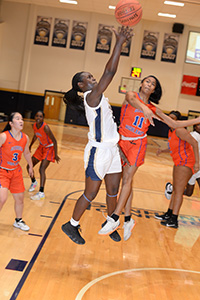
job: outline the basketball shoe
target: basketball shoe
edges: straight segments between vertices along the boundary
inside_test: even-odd
[[[163,221],[161,221],[161,225],[165,225],[164,226],[173,228],[177,229],[178,227],[178,221],[177,220],[173,220],[171,217],[170,219]]]
[[[77,244],[85,244],[85,241],[81,236],[79,232],[80,228],[80,225],[76,226],[71,225],[70,221],[62,225],[62,230],[71,240]]]
[[[171,197],[173,190],[173,185],[169,182],[167,182],[165,188],[165,196],[169,201],[171,198]]]
[[[39,192],[37,193],[33,196],[30,197],[32,201],[33,200],[44,200],[45,199],[45,195],[44,192]]]
[[[131,218],[131,219],[130,221],[124,222],[123,229],[124,227],[124,239],[125,241],[129,239],[131,235],[131,232],[135,225],[135,221]]]
[[[164,221],[165,220],[169,220],[171,216],[171,214],[170,216],[167,212],[163,214],[158,215],[160,214],[157,214],[154,216],[156,219]]]
[[[122,241],[121,240],[121,238],[118,232],[117,231],[116,229],[115,231],[114,231],[109,235],[111,239],[115,241],[116,242]],[[102,225],[103,228],[107,222],[107,219]]]
[[[38,184],[36,180],[33,182],[32,182],[30,187],[28,191],[30,192],[34,191],[37,185]]]
[[[14,224],[12,225],[16,228],[18,228],[24,231],[28,231],[30,229],[28,225],[26,225],[26,223],[21,219],[18,221],[15,220]]]
[[[105,226],[102,227],[101,230],[99,230],[98,234],[102,235],[106,235],[110,234],[118,228],[120,224],[119,219],[116,221],[112,218],[108,216],[107,217],[107,221],[105,225]]]

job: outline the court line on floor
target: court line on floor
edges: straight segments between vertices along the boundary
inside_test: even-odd
[[[16,300],[18,295],[24,284],[35,262],[45,243],[52,229],[54,224],[58,217],[67,199],[70,195],[84,190],[77,190],[77,191],[67,194],[63,200],[56,213],[41,241],[33,256],[28,265],[23,275],[13,293],[10,299],[11,300]]]
[[[81,300],[84,295],[90,287],[91,287],[95,284],[102,280],[110,277],[113,276],[129,272],[147,271],[169,271],[180,272],[184,272],[196,274],[200,274],[200,271],[186,270],[182,269],[164,268],[141,268],[137,269],[130,269],[113,272],[99,277],[93,280],[84,286],[80,291],[76,297],[75,300]]]

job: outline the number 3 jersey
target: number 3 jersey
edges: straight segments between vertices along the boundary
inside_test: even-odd
[[[129,104],[124,104],[121,109],[120,123],[119,132],[121,135],[125,137],[129,137],[134,139],[143,138],[146,134],[150,125],[148,118],[145,123],[145,118],[143,112],[140,110],[135,108]],[[142,103],[146,105],[149,108],[155,113],[156,111],[156,107],[152,104],[150,102],[146,104],[142,101],[137,93],[135,93],[136,98]]]
[[[4,144],[0,147],[0,168],[9,170],[13,170],[17,168],[23,152],[27,142],[27,136],[23,133],[21,131],[21,139],[18,141],[13,137],[10,131],[6,131],[4,132],[6,135],[6,140]]]

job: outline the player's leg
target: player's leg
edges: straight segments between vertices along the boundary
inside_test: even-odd
[[[109,234],[115,230],[119,225],[119,217],[126,204],[127,201],[131,193],[132,189],[132,187],[133,177],[136,172],[138,168],[134,165],[131,166],[127,165],[123,167],[122,184],[121,190],[119,196],[117,205],[115,210],[111,217],[108,221],[107,223],[99,232],[100,235],[104,235]],[[129,210],[129,214],[131,214],[130,212]]]
[[[186,188],[184,191],[184,195],[188,196],[188,197],[192,196],[194,190],[195,184],[194,185],[190,185],[188,182]]]
[[[117,203],[117,199],[119,187],[121,176],[121,172],[118,173],[108,174],[107,174],[104,179],[105,179],[106,190],[106,194],[107,212],[108,218],[114,211],[116,207]],[[109,235],[111,239],[117,242],[118,242],[122,239],[116,229],[114,232],[113,232]],[[107,219],[102,225],[102,228],[107,223]]]
[[[31,184],[28,191],[30,192],[34,191],[37,185],[38,184],[36,179],[34,175],[32,178],[31,176]],[[36,157],[32,156],[32,161],[33,167],[34,169],[34,166],[38,164],[40,162]],[[29,166],[27,163],[27,172],[29,172]]]
[[[96,196],[98,192],[102,182],[101,180],[93,180],[89,177],[87,177],[85,181],[85,188],[84,193],[80,196],[75,205],[72,217],[68,222],[62,225],[62,229],[65,234],[74,242],[78,244],[85,244],[85,241],[80,234],[79,231],[80,228],[79,221],[81,217],[89,205]]]
[[[28,231],[30,229],[28,225],[26,225],[24,221],[22,219],[23,210],[24,206],[24,192],[20,193],[12,193],[13,197],[15,201],[14,207],[16,215],[16,218],[14,223],[13,226],[20,229],[24,231]]]
[[[131,218],[131,211],[133,195],[133,191],[131,187],[131,191],[125,206],[124,211],[124,223],[123,227],[124,231],[124,239],[125,241],[129,239],[131,236],[132,231],[135,225],[135,221]]]
[[[183,198],[183,194],[188,181],[192,175],[192,169],[186,166],[174,166],[173,171],[173,189],[174,187],[173,196],[173,200],[170,207],[171,208],[173,212],[170,218],[166,221],[161,221],[161,224],[167,226],[167,227],[178,228],[178,217],[180,209],[182,204]]]
[[[30,198],[33,200],[43,200],[45,199],[44,188],[46,180],[46,170],[50,163],[50,161],[49,161],[45,159],[43,160],[42,160],[39,168],[40,178],[40,185],[39,192]]]
[[[1,186],[0,189],[0,212],[7,199],[8,195],[8,188],[5,188]]]

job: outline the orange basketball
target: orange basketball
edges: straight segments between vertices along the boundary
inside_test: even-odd
[[[142,15],[142,8],[140,3],[136,0],[120,0],[117,5],[115,9],[115,17],[118,22],[122,25],[127,26],[133,26],[137,24],[141,19]]]

